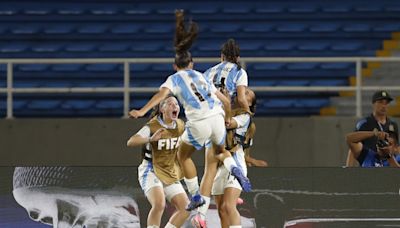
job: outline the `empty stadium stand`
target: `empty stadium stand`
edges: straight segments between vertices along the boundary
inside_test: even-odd
[[[235,38],[241,45],[241,57],[321,57],[376,56],[377,51],[382,50],[384,40],[392,39],[393,32],[400,31],[400,3],[389,0],[367,2],[359,0],[324,2],[314,0],[296,1],[265,1],[251,0],[246,2],[235,0],[230,2],[200,1],[191,2],[169,1],[88,0],[74,1],[25,0],[21,1],[2,1],[0,9],[0,58],[122,58],[173,57],[174,9],[184,8],[188,16],[200,25],[200,33],[191,53],[196,57],[218,57],[221,45],[227,38]],[[18,64],[14,66],[14,88],[66,87],[110,87],[123,86],[123,66],[119,64]],[[19,117],[51,117],[122,116],[123,108],[122,94],[14,94],[14,116]],[[346,62],[334,63],[250,63],[246,65],[250,86],[338,86],[349,85],[349,77],[355,76],[355,64]],[[302,116],[319,115],[321,108],[331,105],[338,92],[313,92],[271,93],[258,93],[258,116]],[[130,86],[138,87],[158,87],[173,70],[171,64],[131,64]],[[132,93],[130,108],[138,108],[150,98],[151,94]],[[0,66],[0,88],[6,87],[6,68],[4,64]],[[6,116],[6,96],[3,92],[0,96],[0,116]],[[195,68],[202,71],[216,63],[198,63]]]

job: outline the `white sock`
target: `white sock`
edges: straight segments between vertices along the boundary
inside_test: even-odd
[[[159,226],[153,225],[149,225],[151,226],[147,226],[147,228],[159,228]]]
[[[236,167],[237,166],[235,160],[234,161],[233,157],[228,157],[224,159],[223,162],[225,168],[229,171],[231,171],[232,167]]]
[[[196,194],[199,190],[198,176],[197,178],[197,176],[195,177],[190,179],[184,178],[185,183],[189,192],[192,196]]]
[[[199,212],[202,219],[205,220],[206,214],[208,210],[210,203],[210,199],[211,201],[210,197],[204,196],[202,194],[203,199],[205,200],[205,204],[199,207],[198,207],[197,211]]]
[[[240,225],[233,225],[229,226],[229,228],[242,228],[242,226]]]
[[[177,227],[169,222],[168,222],[165,227],[166,228],[177,228]]]

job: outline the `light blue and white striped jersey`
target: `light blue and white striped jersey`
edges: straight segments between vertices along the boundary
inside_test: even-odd
[[[224,61],[214,66],[207,70],[204,74],[205,77],[217,87],[225,86],[233,100],[237,93],[237,86],[248,86],[248,79],[247,72],[243,69],[238,69],[238,65],[230,62]]]
[[[251,122],[250,123],[251,118],[249,114],[245,113],[247,114],[241,114],[233,117],[237,124],[237,128],[235,129],[235,133],[241,136],[245,136],[246,133],[248,129]]]
[[[166,81],[159,88],[165,87],[169,89],[178,99],[182,105],[185,111],[186,118],[190,121],[204,119],[211,116],[219,114],[225,114],[223,109],[222,104],[215,94],[216,90],[217,90],[213,84],[208,82],[205,78],[200,72],[193,70],[181,70],[168,77]]]

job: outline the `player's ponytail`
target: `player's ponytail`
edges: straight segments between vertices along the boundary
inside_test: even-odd
[[[239,61],[238,60],[238,59],[240,55],[240,51],[239,44],[238,46],[234,39],[230,39],[224,43],[221,49],[221,52],[225,60],[229,62],[234,63],[238,66],[238,69],[241,69],[241,66]]]
[[[198,27],[196,23],[192,21],[190,21],[188,30],[185,29],[184,18],[184,14],[183,10],[176,10],[175,13],[176,23],[176,27],[174,43],[175,51],[175,65],[179,68],[184,68],[188,66],[192,61],[192,57],[190,52],[188,51],[191,47],[198,34]]]

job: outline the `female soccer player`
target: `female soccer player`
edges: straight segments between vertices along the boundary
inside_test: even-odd
[[[247,172],[246,163],[254,166],[267,167],[267,162],[250,157],[249,152],[250,145],[255,132],[255,124],[251,120],[252,115],[247,111],[242,108],[241,109],[237,96],[234,101],[232,112],[233,116],[227,129],[229,129],[226,140],[226,148],[231,152],[236,164],[244,173],[246,176]],[[236,208],[237,203],[242,190],[242,188],[237,180],[225,167],[220,166],[212,187],[212,196],[214,194],[222,227],[239,228],[241,223],[240,215]],[[197,209],[198,213],[191,221],[194,226],[198,228],[206,228],[206,215],[208,208],[209,198],[207,203]],[[245,89],[245,98],[250,105],[249,109],[251,113],[255,113],[256,97],[254,92],[248,88]],[[207,155],[212,153],[212,148],[207,147],[206,152]]]
[[[159,104],[151,116],[150,121],[126,142],[128,146],[137,146],[144,145],[143,152],[143,160],[141,164],[138,168],[139,178],[139,182],[147,198],[151,205],[151,209],[148,215],[147,222],[147,228],[156,228],[160,227],[161,219],[165,206],[165,198],[175,206],[176,211],[171,217],[166,227],[171,228],[180,227],[188,217],[189,215],[185,208],[189,201],[185,191],[180,182],[183,176],[179,165],[177,161],[177,154],[179,143],[179,139],[184,130],[184,122],[178,118],[180,108],[177,100],[174,96],[169,96]]]
[[[248,86],[248,76],[246,71],[241,67],[240,62],[240,48],[234,39],[229,39],[222,45],[221,52],[221,63],[214,66],[207,70],[204,74],[206,78],[211,81],[217,88],[226,89],[233,102],[236,96],[239,106],[249,112],[249,105],[246,98],[245,93]]]

